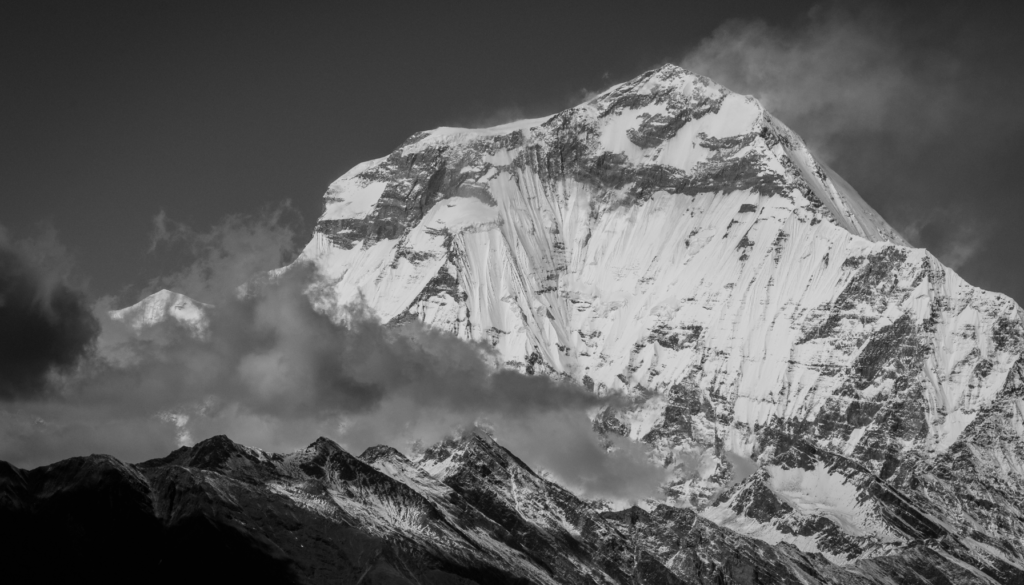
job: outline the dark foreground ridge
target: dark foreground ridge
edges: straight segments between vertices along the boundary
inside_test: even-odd
[[[540,476],[489,437],[472,434],[436,445],[415,462],[390,447],[373,447],[357,458],[323,437],[297,453],[282,455],[248,449],[221,435],[142,464],[128,465],[108,456],[77,457],[26,472],[0,461],[0,531],[3,535],[4,582],[211,583],[513,584],[542,583],[703,584],[808,583],[980,583],[992,581],[932,541],[842,567],[786,544],[770,545],[717,526],[690,510],[660,505],[649,511],[635,507],[617,512],[584,500]]]

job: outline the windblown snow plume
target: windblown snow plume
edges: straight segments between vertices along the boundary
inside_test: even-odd
[[[709,77],[739,93],[754,95],[774,115],[801,135],[815,153],[851,181],[890,222],[914,244],[926,248],[973,283],[1023,298],[1024,278],[1017,271],[994,280],[992,275],[1015,255],[1017,219],[1022,211],[1012,162],[1020,156],[1018,137],[1024,129],[1024,112],[1018,107],[1024,84],[1019,76],[1005,74],[1015,67],[1016,16],[1009,3],[935,5],[923,19],[918,5],[825,2],[813,8],[805,18],[779,25],[757,20],[736,20],[725,23],[681,60],[681,66]]]

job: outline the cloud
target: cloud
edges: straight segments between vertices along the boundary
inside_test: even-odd
[[[514,453],[519,454],[532,465],[551,473],[559,483],[590,497],[629,502],[647,498],[662,499],[661,485],[668,479],[669,469],[652,461],[650,449],[647,445],[614,435],[601,442],[593,431],[591,421],[581,410],[565,409],[557,411],[540,413],[512,424],[500,419],[495,427],[495,438]]]
[[[296,250],[295,237],[303,219],[289,201],[278,205],[265,208],[251,216],[240,214],[231,215],[205,232],[198,232],[185,224],[172,220],[162,210],[154,217],[151,237],[150,252],[166,247],[183,251],[190,260],[186,268],[170,275],[157,278],[150,282],[146,295],[160,288],[167,288],[204,302],[212,302],[219,298],[232,295],[237,287],[247,282],[255,276],[285,265],[294,255]]]
[[[1024,80],[1015,73],[1021,49],[1007,6],[954,3],[934,7],[925,18],[913,7],[894,4],[823,2],[799,21],[777,26],[760,21],[733,20],[722,25],[681,60],[681,65],[711,78],[737,92],[756,96],[772,113],[804,137],[813,151],[836,169],[914,245],[927,246],[977,284],[1003,290],[1024,299],[1024,278],[1001,269],[1024,251],[1014,238],[1016,218],[1024,212],[1012,167],[1022,154]]]
[[[134,460],[164,455],[182,443],[223,433],[242,443],[274,451],[286,451],[306,445],[319,434],[333,438],[355,453],[382,442],[408,451],[415,441],[430,445],[464,428],[485,425],[521,458],[587,495],[632,499],[657,495],[665,470],[648,460],[646,447],[625,442],[608,451],[586,414],[609,405],[623,406],[621,396],[597,396],[574,382],[502,370],[494,350],[415,323],[387,327],[361,306],[342,307],[343,319],[333,320],[315,307],[332,306],[333,290],[321,283],[314,266],[299,263],[270,277],[251,279],[240,290],[238,266],[255,257],[261,274],[270,258],[279,258],[285,238],[277,216],[231,218],[204,235],[175,227],[188,242],[200,242],[195,263],[173,279],[205,293],[215,304],[207,310],[206,332],[199,336],[188,326],[170,319],[139,335],[99,312],[103,327],[94,356],[63,377],[44,400],[25,402],[4,410],[0,424],[0,457],[26,466],[95,450]]]
[[[66,284],[68,261],[52,230],[48,230],[34,240],[13,242],[0,226],[0,400],[28,399],[44,394],[49,390],[48,380],[52,375],[70,371],[87,355],[99,331],[99,326],[82,294]]]
[[[487,346],[468,343],[449,334],[409,323],[399,327],[387,327],[359,307],[350,307],[345,321],[335,322],[313,308],[319,303],[315,274],[309,266],[298,266],[243,298],[226,299],[209,313],[208,335],[201,339],[182,333],[171,344],[148,344],[135,348],[131,368],[111,368],[91,383],[90,394],[104,393],[111,400],[131,392],[131,409],[146,405],[145,412],[172,411],[189,416],[179,431],[198,437],[223,431],[267,449],[293,448],[310,441],[309,429],[316,428],[357,452],[380,442],[406,448],[414,442],[435,443],[457,429],[480,424],[490,425],[498,439],[529,462],[547,470],[561,480],[587,494],[636,498],[655,495],[663,474],[658,466],[647,462],[645,448],[627,443],[608,453],[593,430],[586,411],[621,402],[618,397],[600,397],[572,382],[496,369],[497,358]],[[550,449],[553,440],[560,449]]]
[[[181,237],[185,237],[192,234],[190,229],[186,226],[168,218],[166,212],[161,209],[153,219],[153,230],[150,236],[150,245],[148,250],[150,253],[154,252],[161,243],[173,241]]]

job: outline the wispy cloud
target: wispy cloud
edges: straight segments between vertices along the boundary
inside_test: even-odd
[[[231,295],[236,288],[258,275],[282,266],[295,255],[297,227],[302,225],[302,218],[290,202],[286,201],[278,205],[265,208],[252,215],[234,214],[205,231],[196,231],[186,224],[172,220],[162,209],[153,219],[150,253],[166,246],[187,259],[184,268],[172,274],[159,277],[149,283],[146,294],[161,288],[168,288],[205,302]]]

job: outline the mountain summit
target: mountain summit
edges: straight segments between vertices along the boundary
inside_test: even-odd
[[[631,407],[600,412],[594,424],[602,431],[649,444],[673,476],[665,488],[669,504],[699,509],[706,518],[768,543],[788,543],[807,553],[821,553],[833,563],[849,564],[923,546],[968,563],[979,582],[1000,581],[1024,565],[1024,446],[1024,330],[1021,310],[1011,299],[970,286],[925,250],[912,248],[842,178],[813,156],[801,139],[755,101],[675,66],[664,66],[552,116],[484,129],[444,128],[416,134],[386,157],[360,164],[331,184],[313,237],[298,260],[315,264],[340,306],[359,300],[390,324],[411,320],[492,345],[508,366],[530,373],[572,377],[597,393],[621,392],[635,399]]]

